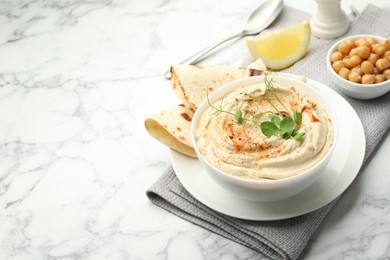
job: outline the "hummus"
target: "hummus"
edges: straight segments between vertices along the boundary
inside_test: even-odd
[[[312,167],[324,157],[332,146],[334,133],[331,120],[324,109],[318,106],[315,101],[299,92],[295,87],[274,86],[275,93],[284,105],[280,104],[272,93],[266,90],[265,84],[258,84],[239,88],[228,94],[222,99],[214,103],[212,108],[205,111],[201,116],[195,133],[195,137],[199,151],[210,163],[224,172],[235,176],[258,180],[261,179],[276,180],[296,175]],[[295,110],[302,113],[302,123],[296,127],[299,132],[305,132],[298,142],[292,138],[285,139],[279,135],[265,136],[261,131],[260,122],[270,121],[270,116],[278,110],[283,115],[289,115]],[[240,124],[234,115],[237,110],[241,110],[244,119]],[[223,109],[223,111],[216,112],[215,108]]]

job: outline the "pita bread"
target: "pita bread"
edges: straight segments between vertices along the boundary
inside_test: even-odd
[[[172,77],[172,85],[176,94],[183,103],[177,106],[146,119],[145,126],[148,132],[156,139],[170,148],[181,153],[193,157],[197,157],[190,139],[190,132],[192,116],[200,102],[206,98],[207,94],[227,83],[234,80],[245,77],[265,74],[266,69],[261,60],[253,63],[248,68],[236,67],[199,66],[185,65],[177,65],[171,67]]]
[[[147,130],[151,136],[170,148],[179,152],[187,155],[192,157],[196,157],[194,149],[190,139],[190,133],[191,119],[188,115],[184,105],[179,105],[172,108],[145,120],[145,126]]]
[[[176,65],[171,65],[171,77],[173,90],[179,99],[191,113],[194,113],[199,104],[204,100],[208,93],[210,93],[221,86],[227,83],[241,78],[264,74],[265,70],[259,70],[248,67],[233,67],[211,66]]]
[[[266,72],[267,70],[267,69],[263,61],[260,58],[256,60],[247,66],[249,68],[260,71]]]

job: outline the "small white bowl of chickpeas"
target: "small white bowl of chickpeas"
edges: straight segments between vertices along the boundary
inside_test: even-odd
[[[340,40],[333,45],[328,52],[326,59],[327,69],[332,79],[343,93],[357,99],[370,99],[378,97],[385,94],[390,91],[390,39],[373,35],[355,35]]]

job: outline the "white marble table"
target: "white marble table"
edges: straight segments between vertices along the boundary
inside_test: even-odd
[[[149,1],[55,1],[0,1],[0,259],[237,259],[252,259],[261,257],[251,250],[191,224],[151,204],[145,195],[145,190],[154,183],[170,163],[168,150],[149,136],[144,129],[143,122],[145,118],[178,102],[163,75],[169,64],[183,59],[205,45],[241,29],[245,17],[262,0],[186,1],[153,0]],[[310,259],[390,259],[390,166],[388,162],[390,151],[390,138],[388,133],[371,161],[332,211],[310,242],[302,257]],[[246,52],[244,40],[238,40],[225,47],[217,54],[202,61],[202,64],[239,65]],[[314,1],[286,0],[286,4],[314,13]],[[359,11],[370,1],[366,0],[354,4]],[[374,3],[385,8],[390,5],[386,0]],[[346,10],[353,1],[344,0],[341,4]]]

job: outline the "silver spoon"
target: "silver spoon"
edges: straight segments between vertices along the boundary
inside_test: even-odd
[[[193,64],[206,54],[218,46],[232,39],[237,37],[241,37],[258,34],[259,33],[270,25],[280,13],[283,7],[283,0],[269,0],[264,3],[255,9],[253,13],[248,17],[247,22],[244,28],[241,32],[234,34],[221,40],[198,52],[192,56],[185,60],[179,64]],[[168,70],[164,75],[165,79],[170,79],[172,74]]]

